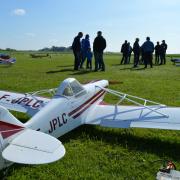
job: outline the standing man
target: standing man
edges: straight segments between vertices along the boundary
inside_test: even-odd
[[[81,32],[77,33],[79,34],[74,38],[74,40],[72,44],[72,48],[75,60],[74,58],[74,70],[78,70],[80,64],[81,58],[81,43],[80,39],[83,37],[83,33]]]
[[[130,42],[128,42],[128,57],[127,64],[130,64],[130,61],[132,52],[132,48],[130,44]]]
[[[125,63],[123,64],[127,64],[128,60],[128,53],[129,49],[127,40],[124,40],[126,41],[122,44],[121,48],[121,52],[123,55],[122,59],[120,64]]]
[[[160,55],[161,46],[160,45],[158,40],[156,47],[155,45],[155,64],[158,65],[159,65]]]
[[[139,39],[140,38],[136,38],[136,39],[133,45],[134,59],[134,68],[138,66],[139,62],[140,52]]]
[[[161,61],[160,65],[165,64],[166,64],[166,57],[167,43],[166,45],[165,40],[163,40],[161,45],[159,46],[161,46],[160,51],[160,57]]]
[[[100,31],[97,32],[97,36],[94,40],[93,44],[93,48],[95,60],[95,71],[98,71],[101,67],[101,71],[105,71],[105,65],[103,59],[103,52],[106,47],[106,41],[102,35],[102,32]]]
[[[153,56],[154,46],[153,42],[150,41],[150,37],[147,37],[146,40],[141,47],[144,54],[144,61],[145,67],[143,68],[147,68],[147,64],[149,63],[151,68],[153,67],[152,60],[153,58],[152,54]]]
[[[90,43],[89,36],[90,35],[86,34],[85,39],[82,39],[81,44],[82,57],[81,60],[80,64],[80,68],[83,68],[83,64],[87,57],[87,54],[90,47]]]

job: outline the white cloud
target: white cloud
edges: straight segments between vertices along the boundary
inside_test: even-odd
[[[24,16],[26,14],[26,10],[24,9],[15,9],[14,11],[13,9],[13,14],[19,16]]]
[[[51,44],[57,44],[58,42],[58,40],[56,39],[50,39],[48,43]]]
[[[36,36],[36,34],[34,33],[29,32],[24,34],[29,37],[33,37],[32,38]]]

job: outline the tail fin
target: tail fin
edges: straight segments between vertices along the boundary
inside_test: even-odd
[[[5,108],[1,106],[0,107],[0,132],[1,134],[4,139],[7,138],[24,129],[24,127],[25,127],[23,123],[22,123],[18,120]]]

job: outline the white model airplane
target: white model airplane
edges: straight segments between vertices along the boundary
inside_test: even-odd
[[[171,61],[175,64],[173,65],[180,66],[180,58],[171,58]]]
[[[39,54],[41,53],[37,54],[30,54],[31,58],[40,58],[47,57],[51,58],[51,55],[48,53],[44,54],[44,53]]]
[[[176,107],[170,107],[151,101],[112,90],[107,88],[109,84],[107,80],[94,81],[84,85],[81,85],[75,78],[69,78],[64,80],[57,89],[44,90],[32,93],[22,94],[4,91],[0,91],[0,148],[1,152],[0,157],[0,169],[1,169],[10,165],[14,162],[28,164],[40,164],[53,162],[61,158],[65,155],[65,148],[57,138],[64,134],[81,125],[86,124],[98,125],[107,127],[126,128],[135,127],[180,130],[180,108]],[[28,114],[33,117],[24,124],[15,118],[7,109],[23,112]],[[102,102],[106,93],[110,93],[120,98],[116,105],[108,105]],[[52,99],[45,98],[38,95],[47,92],[53,94]],[[127,100],[135,105],[133,106],[125,106],[120,104],[123,100]]]
[[[16,59],[15,58],[11,58],[9,55],[1,54],[0,55],[0,65],[11,65],[15,63],[16,61]]]

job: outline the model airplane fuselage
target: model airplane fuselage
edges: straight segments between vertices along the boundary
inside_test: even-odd
[[[89,111],[93,106],[95,104],[103,100],[103,97],[105,93],[106,92],[98,88],[95,88],[94,83],[87,84],[84,88],[77,83],[76,87],[80,89],[76,91],[78,92],[73,92],[73,91],[69,82],[64,82],[64,83],[59,89],[54,97],[43,109],[44,110],[39,112],[31,118],[31,121],[29,121],[24,125],[27,127],[35,130],[39,129],[41,131],[51,135],[57,138],[64,134],[81,125],[84,124],[85,117],[86,117]],[[101,86],[103,87],[107,87],[108,85],[108,81],[104,80],[96,82],[96,84]],[[74,79],[72,79],[73,84],[74,83]]]
[[[107,88],[109,84],[107,80],[96,81],[83,85],[73,78],[69,78],[64,80],[57,89],[44,90],[39,92],[23,94],[0,91],[0,151],[2,152],[0,155],[0,169],[8,166],[14,162],[28,164],[41,164],[53,162],[61,158],[65,155],[65,148],[57,138],[64,134],[81,125],[86,124],[98,125],[107,127],[126,128],[135,127],[180,130],[180,123],[179,119],[180,113],[180,108],[170,107],[151,101],[108,89]],[[32,118],[24,124],[15,118],[6,108],[17,111],[29,114]],[[120,99],[116,105],[108,105],[103,104],[103,99],[106,92],[118,96]],[[43,92],[48,92],[53,93],[52,99],[36,96]],[[125,99],[135,104],[135,106],[122,106],[118,105]],[[138,102],[133,100],[138,98]],[[139,101],[143,101],[142,105]],[[149,102],[152,105],[148,105]]]

